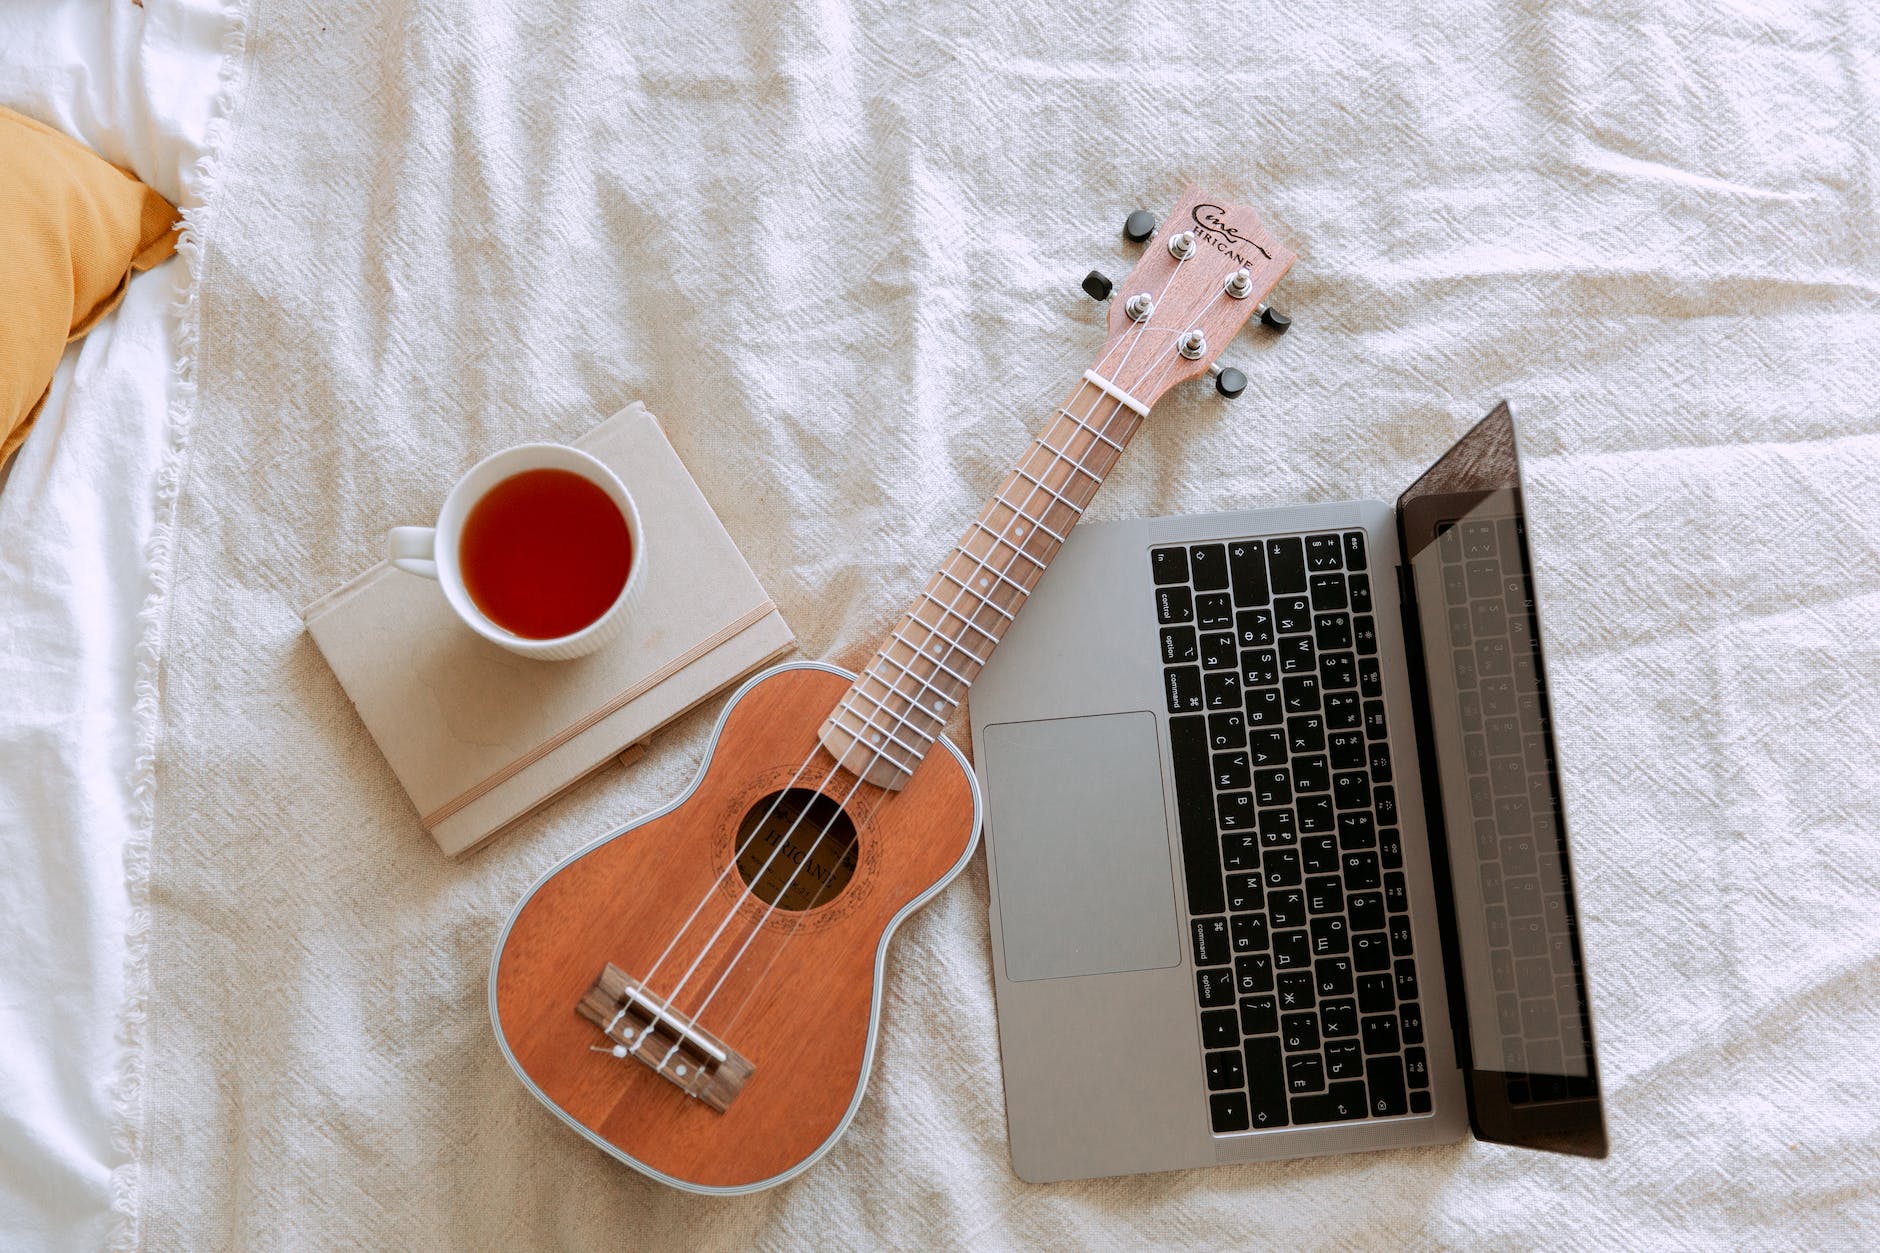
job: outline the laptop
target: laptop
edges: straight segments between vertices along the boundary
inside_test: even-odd
[[[1011,1153],[1017,1175],[1038,1182],[1478,1139],[1594,1157],[1606,1155],[1607,1138],[1522,499],[1515,421],[1502,403],[1391,504],[1343,503],[1079,526],[972,691],[974,758],[986,791],[994,976]]]

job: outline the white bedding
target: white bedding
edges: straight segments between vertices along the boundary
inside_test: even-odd
[[[0,1146],[0,1248],[92,1248],[104,1245],[113,1228],[112,1202],[129,1208],[129,1094],[123,1033],[127,923],[130,915],[125,856],[149,821],[132,790],[155,720],[133,715],[141,650],[152,645],[154,623],[139,618],[151,591],[148,569],[158,504],[158,479],[177,397],[178,307],[189,280],[183,259],[135,277],[120,307],[66,354],[43,412],[0,487],[0,865]],[[230,18],[212,3],[8,3],[0,4],[0,103],[59,127],[185,207],[194,202]]]
[[[636,16],[602,0],[455,8],[417,0],[246,1],[251,60],[205,246],[201,391],[178,514],[151,867],[149,1076],[132,1235],[154,1248],[817,1246],[1870,1247],[1880,1232],[1880,885],[1870,836],[1880,818],[1880,421],[1880,244],[1875,237],[1880,21],[1870,10],[1643,5],[1635,12],[1458,0],[1360,24],[1323,0],[1238,19],[1217,8],[736,3]],[[1096,349],[1099,316],[1074,290],[1091,264],[1121,274],[1120,212],[1170,202],[1185,176],[1248,198],[1302,255],[1281,293],[1294,333],[1233,346],[1254,384],[1232,407],[1197,387],[1161,406],[1097,505],[1105,517],[1394,494],[1500,396],[1510,395],[1531,439],[1531,506],[1615,1151],[1595,1164],[1472,1145],[1037,1188],[1006,1168],[980,863],[913,920],[895,945],[871,1092],[846,1140],[804,1177],[760,1198],[712,1201],[667,1192],[585,1147],[513,1083],[482,1018],[483,974],[500,917],[541,867],[684,783],[710,716],[677,727],[634,770],[596,777],[465,864],[441,862],[300,627],[296,610],[376,557],[384,524],[423,521],[456,471],[493,446],[574,435],[631,398],[647,400],[813,657],[859,658]],[[18,1158],[99,1204],[112,1166],[102,1068],[70,1067],[93,1119],[33,1121]],[[27,1009],[7,977],[9,1030],[53,1058],[102,1007]],[[70,850],[92,837],[64,792],[59,815],[7,847]],[[71,1127],[93,1146],[61,1157],[34,1141]],[[82,902],[114,896],[107,851]],[[103,806],[120,759],[83,796]]]

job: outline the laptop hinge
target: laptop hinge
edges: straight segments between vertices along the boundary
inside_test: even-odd
[[[1400,505],[1397,511],[1400,551],[1397,575],[1401,619],[1412,692],[1412,707],[1428,837],[1433,888],[1438,912],[1449,1014],[1458,1065],[1467,1075],[1473,1068],[1466,999],[1456,927],[1448,838],[1430,706],[1429,685],[1409,542]],[[1463,1083],[1469,1095],[1471,1127],[1475,1125],[1473,1084]]]

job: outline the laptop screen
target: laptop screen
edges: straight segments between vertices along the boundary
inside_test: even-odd
[[[1468,1029],[1458,1036],[1469,1082],[1472,1124],[1482,1139],[1598,1157],[1607,1149],[1566,826],[1560,801],[1554,739],[1526,535],[1514,421],[1505,402],[1468,433],[1398,501],[1400,534],[1413,588],[1423,659],[1426,770],[1432,832],[1446,833],[1450,912]]]

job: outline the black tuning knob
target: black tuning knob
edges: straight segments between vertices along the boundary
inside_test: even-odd
[[[1101,302],[1109,299],[1113,289],[1112,281],[1099,271],[1093,269],[1084,278],[1081,285],[1084,292],[1095,301]]]
[[[1152,237],[1155,232],[1157,224],[1154,215],[1147,210],[1139,209],[1128,214],[1123,229],[1124,236],[1132,242],[1141,243]]]
[[[1262,305],[1260,315],[1263,324],[1277,333],[1284,333],[1292,323],[1291,317],[1272,305]]]
[[[1246,388],[1248,384],[1247,376],[1237,368],[1229,366],[1217,368],[1216,376],[1216,388],[1222,396],[1230,399],[1238,397]]]

